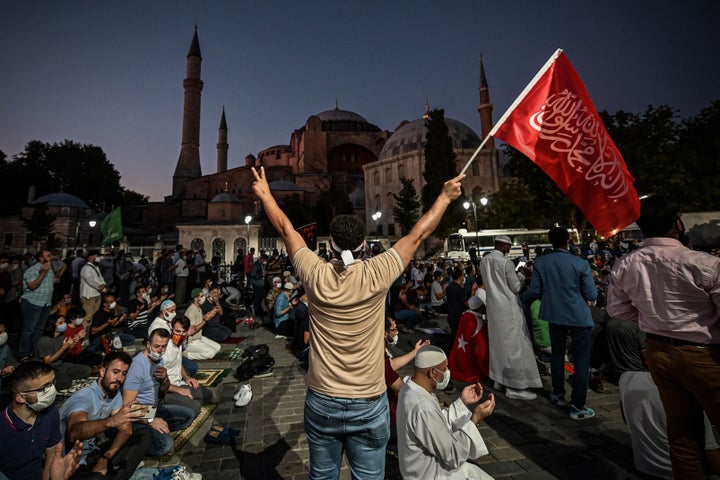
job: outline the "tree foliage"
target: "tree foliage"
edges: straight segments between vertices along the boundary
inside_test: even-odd
[[[421,205],[412,179],[401,177],[400,180],[403,186],[399,194],[391,193],[394,200],[393,215],[394,220],[402,229],[403,234],[407,234],[417,222],[419,218],[419,212]]]
[[[453,149],[452,142],[442,109],[435,109],[429,112],[428,117],[424,122],[427,130],[424,151],[425,162],[423,177],[426,182],[422,189],[421,197],[423,213],[428,211],[442,190],[444,183],[457,175],[456,155]],[[462,207],[462,203],[459,198],[450,204],[434,233],[436,237],[444,238],[451,232],[457,230],[464,220],[466,213]]]
[[[56,216],[48,212],[48,207],[46,203],[39,203],[34,209],[31,218],[24,218],[22,222],[24,226],[31,234],[34,242],[37,242],[47,248],[55,248],[61,246],[59,241],[53,231],[54,223],[57,218]]]
[[[0,213],[5,214],[17,213],[22,205],[26,203],[28,188],[33,185],[36,187],[36,197],[61,191],[77,196],[85,201],[91,208],[108,210],[112,206],[139,204],[147,202],[147,197],[123,187],[120,183],[120,175],[100,147],[65,140],[64,142],[51,144],[33,140],[27,144],[24,151],[11,160],[0,158],[0,174],[4,180],[5,185],[0,198]]]

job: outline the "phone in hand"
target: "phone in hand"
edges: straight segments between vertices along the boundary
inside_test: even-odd
[[[515,270],[518,271],[523,267],[526,266],[526,262],[524,261],[519,261],[517,265]]]
[[[139,418],[148,419],[154,419],[157,410],[157,406],[153,405],[132,404],[131,407],[132,409],[136,409],[139,407],[145,408],[143,416]]]

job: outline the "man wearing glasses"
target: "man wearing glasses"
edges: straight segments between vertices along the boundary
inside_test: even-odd
[[[17,479],[63,479],[68,477],[76,470],[82,446],[78,441],[69,454],[62,458],[62,442],[58,409],[53,404],[56,395],[54,370],[50,365],[36,361],[29,361],[17,367],[9,379],[10,387],[13,395],[12,404],[2,411],[0,421],[0,478]]]

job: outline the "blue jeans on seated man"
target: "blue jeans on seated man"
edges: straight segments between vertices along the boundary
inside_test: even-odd
[[[310,455],[310,479],[334,479],[339,477],[343,452],[347,453],[352,479],[384,479],[386,447],[390,436],[388,402],[385,393],[374,399],[350,399],[329,397],[308,389],[305,402],[304,417],[304,428],[308,440]]]
[[[160,404],[157,409],[156,418],[161,418],[166,421],[171,432],[189,427],[192,423],[195,417],[195,412],[190,408],[181,405],[165,404]],[[152,428],[153,438],[150,447],[147,452],[147,456],[161,456],[166,454],[173,448],[174,442],[173,437],[167,433],[161,433]]]
[[[587,395],[589,372],[589,363],[592,340],[592,326],[585,327],[561,325],[549,323],[549,330],[552,350],[550,359],[553,394],[565,394],[565,379],[564,360],[567,347],[566,340],[569,335],[572,341],[571,349],[574,365],[573,383],[571,397],[571,404],[580,410],[584,408]]]
[[[393,313],[393,318],[407,327],[407,328],[412,329],[423,321],[422,313],[418,310],[408,309],[402,309]]]

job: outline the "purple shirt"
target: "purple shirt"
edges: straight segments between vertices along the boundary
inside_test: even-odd
[[[654,237],[645,240],[643,247],[621,258],[615,263],[607,295],[607,311],[611,316],[638,322],[641,331],[699,343],[720,344],[720,258],[701,252],[691,250],[682,245],[677,239]]]

